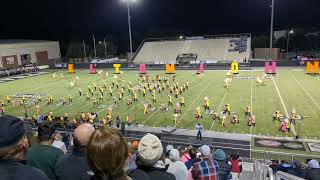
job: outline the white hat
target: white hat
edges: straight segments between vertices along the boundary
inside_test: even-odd
[[[157,136],[148,133],[141,139],[138,146],[138,150],[141,160],[141,161],[147,165],[152,165],[159,160],[162,155],[163,151],[163,149],[162,144],[160,140]]]
[[[168,153],[173,149],[175,148],[173,146],[169,144],[169,145],[166,146],[166,151],[165,149],[166,153]]]
[[[205,145],[204,145],[200,147],[200,151],[202,156],[209,156],[211,154],[211,150],[209,146]]]
[[[180,159],[180,152],[176,149],[172,149],[170,152],[169,159],[174,162],[177,161],[181,160]]]

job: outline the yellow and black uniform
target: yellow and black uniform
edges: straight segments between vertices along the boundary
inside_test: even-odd
[[[100,102],[103,101],[103,94],[101,93],[98,94],[100,95],[99,100]]]
[[[86,101],[90,101],[90,97],[88,93],[86,93]]]
[[[153,95],[152,93],[153,99],[153,103],[156,103],[156,92],[157,91],[153,90]]]
[[[138,102],[137,95],[136,93],[133,93],[134,99],[133,97],[134,101],[133,99],[134,102]]]
[[[4,106],[0,106],[0,115],[5,115],[5,111]]]
[[[206,99],[205,102],[204,106],[205,110],[210,110],[210,108],[209,99]]]
[[[119,101],[122,101],[122,94],[120,93],[118,93],[119,97]]]
[[[39,95],[38,96],[38,102],[41,102],[42,97]]]
[[[78,91],[79,92],[79,96],[83,95],[82,94],[82,91],[80,87]]]
[[[7,103],[11,103],[11,97],[10,96],[6,96]]]
[[[112,89],[113,88],[109,87],[109,93],[111,97],[113,93],[112,94]]]
[[[248,106],[246,106],[246,110],[245,115],[248,116],[251,114],[251,108],[248,104]]]
[[[177,88],[175,91],[175,97],[178,98],[179,92]]]
[[[68,100],[71,104],[72,102],[72,98],[70,94],[68,97]]]
[[[150,115],[150,113],[148,109],[148,104],[144,104],[144,115],[148,115],[146,114]]]
[[[168,96],[168,106],[171,106],[169,105],[173,106],[172,102],[172,98],[169,94]]]
[[[143,92],[143,97],[145,97],[146,93],[146,89],[144,87]]]
[[[226,103],[224,113],[226,114],[227,112],[230,116],[231,111],[230,113],[230,106],[231,105],[227,104]]]
[[[181,97],[180,100],[180,105],[185,107],[185,101],[184,97]]]
[[[24,104],[26,103],[26,99],[24,95],[22,98],[23,105]]]

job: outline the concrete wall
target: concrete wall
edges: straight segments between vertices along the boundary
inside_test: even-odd
[[[269,48],[255,48],[253,52],[253,58],[258,59],[268,59],[269,55]],[[273,48],[272,51],[272,58],[273,60],[277,60],[281,58],[281,53],[279,48]]]
[[[21,56],[19,55],[27,54],[31,54],[31,62],[37,64],[41,64],[41,65],[45,64],[42,62],[38,62],[37,56],[36,53],[38,52],[47,51],[48,55],[48,59],[56,59],[61,58],[60,55],[60,49],[59,42],[55,41],[49,41],[27,42],[28,41],[21,43],[22,42],[16,43],[14,43],[0,44],[0,60],[3,60],[3,57],[12,56],[16,55],[17,59],[18,65],[21,65]],[[5,69],[5,63],[1,62],[0,63],[0,68],[4,67]]]

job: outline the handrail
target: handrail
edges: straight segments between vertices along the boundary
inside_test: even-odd
[[[275,175],[275,180],[305,180],[305,179],[289,174],[281,171],[277,171]]]

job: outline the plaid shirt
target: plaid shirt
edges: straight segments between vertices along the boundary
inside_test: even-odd
[[[199,162],[195,163],[191,171],[192,175],[195,180],[219,180],[218,170],[219,166],[217,162],[218,161],[206,159]]]

